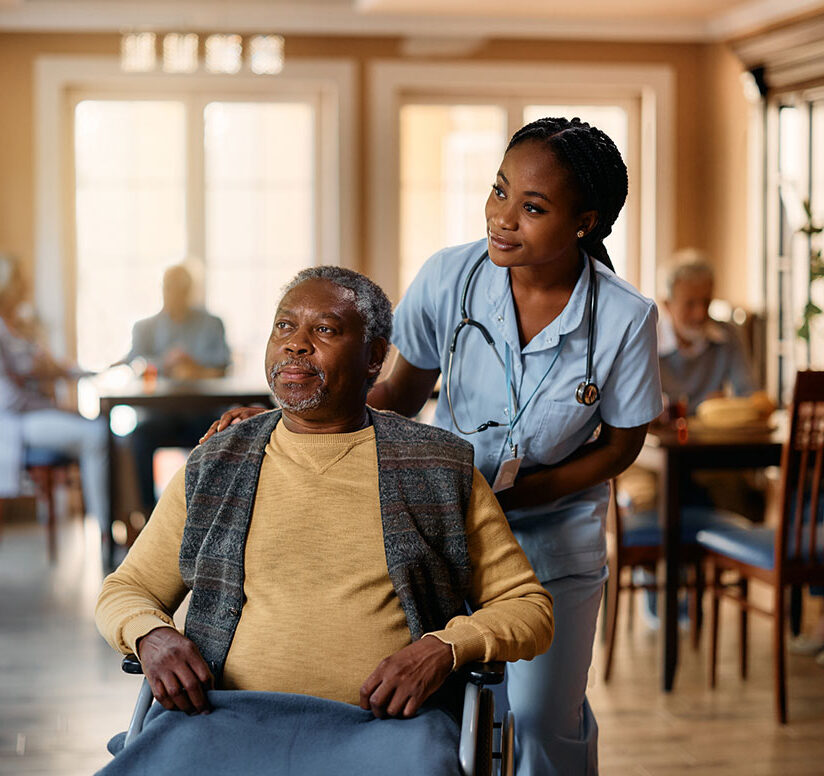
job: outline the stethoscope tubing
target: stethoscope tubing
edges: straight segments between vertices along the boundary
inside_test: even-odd
[[[461,434],[468,435],[479,433],[489,428],[498,427],[505,424],[491,420],[483,423],[473,430],[464,430],[460,425],[455,414],[451,388],[453,366],[459,334],[467,326],[478,330],[492,350],[502,370],[506,373],[506,366],[498,351],[493,338],[485,326],[470,316],[467,309],[469,292],[472,280],[482,263],[490,256],[486,249],[470,268],[463,285],[460,300],[460,309],[461,319],[455,328],[450,342],[445,387],[448,408],[454,426]],[[587,257],[590,278],[589,301],[590,314],[588,324],[586,370],[586,380],[582,385],[592,385],[592,369],[594,346],[595,319],[597,303],[597,288],[596,275],[592,259]],[[517,395],[512,384],[507,386],[513,398],[513,412],[518,413]]]

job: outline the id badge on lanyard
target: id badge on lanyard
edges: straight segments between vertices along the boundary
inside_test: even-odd
[[[510,451],[512,456],[502,461],[497,471],[492,487],[493,492],[496,493],[507,489],[513,486],[522,462],[524,458],[517,455],[518,450],[517,445],[513,445]]]

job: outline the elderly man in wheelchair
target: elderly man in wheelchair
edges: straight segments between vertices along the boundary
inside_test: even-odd
[[[459,758],[459,717],[465,729],[488,715],[488,689],[482,691],[480,711],[474,702],[461,707],[455,682],[471,662],[530,659],[549,648],[553,632],[552,603],[515,540],[490,488],[472,465],[472,446],[442,430],[366,407],[366,393],[382,367],[391,333],[391,305],[381,289],[359,273],[327,266],[302,271],[288,286],[277,310],[266,350],[266,376],[281,408],[232,426],[199,446],[170,483],[147,525],[120,567],[104,581],[96,615],[100,633],[121,653],[135,653],[146,679],[139,718],[154,696],[144,723],[134,723],[127,746],[120,737],[109,746],[117,754],[101,773],[237,773],[311,775],[472,773],[474,750],[464,737]],[[182,635],[171,617],[191,591]],[[479,699],[476,685],[488,677],[476,671],[465,693],[471,702]]]

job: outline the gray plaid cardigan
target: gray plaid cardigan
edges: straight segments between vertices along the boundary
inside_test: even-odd
[[[473,446],[444,430],[420,424],[397,415],[370,409],[377,445],[380,502],[388,573],[406,616],[413,641],[429,631],[442,628],[450,618],[461,611],[470,586],[471,572],[464,521],[471,493],[473,473]],[[187,512],[179,559],[182,578],[192,593],[184,632],[197,645],[216,677],[220,677],[243,608],[244,551],[265,447],[282,414],[277,409],[228,428],[194,450],[187,462],[185,476]]]

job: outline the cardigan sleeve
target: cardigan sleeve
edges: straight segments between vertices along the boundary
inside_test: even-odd
[[[546,651],[551,644],[554,628],[551,596],[540,584],[528,560],[514,536],[493,492],[477,468],[474,473],[471,499],[466,521],[469,554],[472,562],[472,577],[470,603],[473,613],[468,616],[458,616],[449,621],[443,630],[429,633],[452,646],[454,669],[474,660],[492,661],[497,660],[512,661],[532,658]]]
[[[178,557],[186,516],[186,507],[184,483],[185,467],[181,467],[164,491],[152,515],[121,565],[104,580],[95,611],[95,619],[99,631],[112,647],[123,653],[136,652],[136,642],[156,627],[175,627],[173,616],[188,592],[179,572]]]

